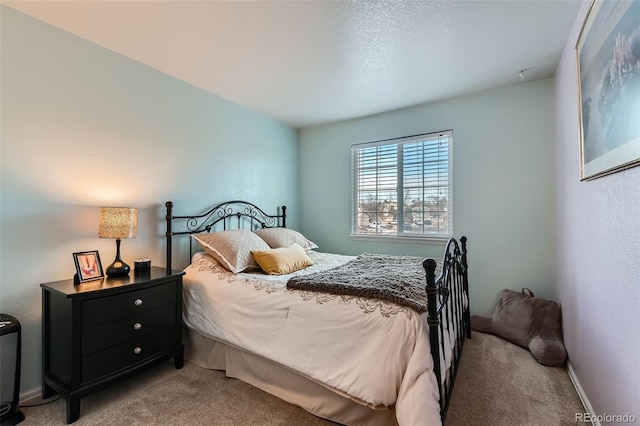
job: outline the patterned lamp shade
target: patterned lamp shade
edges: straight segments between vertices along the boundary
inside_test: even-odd
[[[105,238],[118,239],[135,238],[137,230],[137,209],[124,207],[100,207],[99,234],[99,238]]]

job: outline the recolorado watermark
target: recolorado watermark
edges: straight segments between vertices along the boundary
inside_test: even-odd
[[[628,413],[624,414],[603,414],[581,413],[575,413],[574,422],[584,422],[591,423],[595,422],[602,423],[635,423],[637,418],[633,415]]]

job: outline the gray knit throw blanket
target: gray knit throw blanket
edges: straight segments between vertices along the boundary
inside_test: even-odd
[[[427,312],[428,308],[427,302],[425,269],[421,266],[425,258],[405,256],[396,256],[364,253],[343,265],[326,271],[293,278],[288,281],[287,288],[293,289],[384,300],[413,309],[420,313]],[[436,278],[439,273],[441,261],[437,262]]]

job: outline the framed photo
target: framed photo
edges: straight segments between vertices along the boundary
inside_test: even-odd
[[[578,38],[576,47],[580,126],[580,134],[581,180],[592,179],[635,166],[640,165],[640,48],[640,1],[615,1],[593,0]]]
[[[103,279],[104,275],[98,251],[94,250],[92,251],[86,251],[73,253],[73,256],[76,268],[78,280],[79,283],[96,280]]]

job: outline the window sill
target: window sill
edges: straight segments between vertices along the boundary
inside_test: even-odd
[[[407,243],[420,244],[443,245],[452,237],[446,236],[415,236],[415,237],[391,235],[367,235],[351,234],[350,237],[352,240],[369,241],[374,241],[390,243]]]

